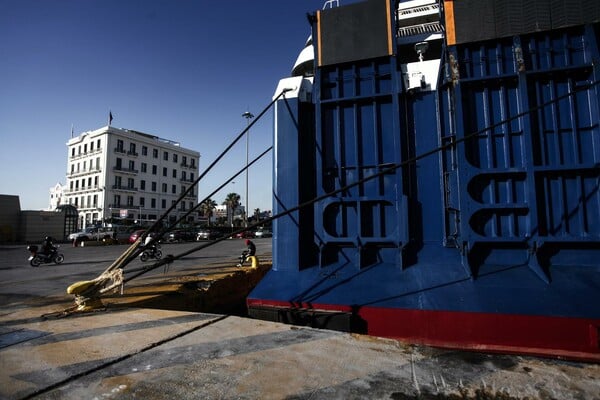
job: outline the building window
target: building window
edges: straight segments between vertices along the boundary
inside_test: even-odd
[[[87,144],[84,144],[84,154],[87,153]]]
[[[153,175],[157,175],[157,167],[158,166],[154,165],[152,167],[152,173]]]
[[[71,156],[74,157],[75,155],[75,150],[74,146],[71,150]]]
[[[134,203],[134,199],[133,196],[127,196],[127,206],[129,207],[133,207]]]
[[[178,155],[174,153],[173,154],[173,162],[176,162],[174,163],[178,162]]]
[[[167,185],[168,184],[164,183],[162,185],[162,192],[165,193],[167,192]]]
[[[94,148],[94,144],[93,140],[90,144],[90,151],[93,152]]]
[[[194,182],[195,178],[194,180],[194,173],[190,173],[190,182]]]
[[[163,160],[168,161],[169,157],[169,153],[165,151],[164,153],[163,151]]]
[[[145,207],[145,199],[144,197],[140,197],[139,201],[140,207]]]
[[[166,209],[166,201],[167,200],[163,199],[161,205],[163,209]]]
[[[98,205],[98,195],[94,195],[93,198],[93,207],[97,207]]]
[[[165,167],[163,167],[163,176],[166,177],[167,177],[167,168]]]
[[[154,192],[156,192],[157,187],[157,183],[156,182],[152,182],[151,185],[151,190]]]
[[[101,141],[99,138],[97,141],[97,149],[100,149],[101,147]]]
[[[172,185],[172,194],[176,194],[176,185]]]
[[[145,180],[140,180],[140,188],[141,190],[145,190]]]
[[[122,178],[119,176],[115,176],[115,188],[117,188],[117,189],[121,187],[122,182]]]
[[[142,146],[142,154],[143,156],[147,156],[148,152],[148,150],[147,146]]]
[[[136,148],[136,144],[134,143],[130,143],[129,155],[137,156]]]
[[[117,170],[121,170],[122,168],[122,159],[120,158],[116,158],[116,168]]]
[[[183,166],[187,166],[187,158],[186,156],[182,156],[182,161],[181,165]]]
[[[129,160],[129,170],[131,171],[135,171],[135,161],[131,160]]]
[[[196,159],[192,158],[190,160],[191,166],[190,164],[191,168],[195,168],[195,160]]]
[[[153,158],[158,158],[158,149],[153,149]]]
[[[122,153],[124,152],[124,144],[123,140],[117,140],[117,146],[115,150]]]
[[[185,181],[186,179],[186,171],[182,171],[181,178],[182,181]]]
[[[94,177],[94,185],[97,189],[98,185],[98,176]]]
[[[172,177],[175,178],[177,177],[177,170],[175,169],[173,169],[173,173]]]
[[[153,198],[151,200],[151,208],[156,208],[156,200],[157,199]]]
[[[114,206],[119,207],[120,207],[121,202],[120,199],[120,195],[114,195]]]
[[[134,189],[134,179],[132,178],[128,178],[128,189]]]
[[[141,171],[142,173],[146,173],[147,171],[147,164],[145,163],[141,163]]]

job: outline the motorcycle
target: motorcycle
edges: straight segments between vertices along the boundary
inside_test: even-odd
[[[48,254],[38,252],[38,246],[34,245],[31,245],[26,248],[31,254],[28,260],[32,267],[37,267],[42,264],[49,263],[61,264],[64,260],[64,255],[58,252],[58,246],[53,247]]]
[[[145,262],[152,258],[157,260],[161,259],[162,255],[162,252],[158,243],[155,243],[155,244],[144,250],[140,255],[140,261]]]

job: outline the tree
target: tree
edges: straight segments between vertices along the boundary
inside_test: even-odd
[[[210,224],[211,218],[217,205],[217,203],[213,200],[209,198],[202,202],[200,206],[200,209],[203,215],[204,216],[208,218],[208,226],[210,226]]]
[[[239,206],[241,197],[239,194],[235,193],[232,192],[227,195],[225,201],[222,203],[227,206],[228,223],[233,226],[233,220],[234,210]]]
[[[255,222],[259,222],[260,220],[260,216],[261,212],[260,208],[256,208],[255,210],[254,208],[254,216]]]

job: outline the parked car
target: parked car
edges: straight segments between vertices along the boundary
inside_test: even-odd
[[[233,236],[234,238],[245,239],[249,238],[253,238],[255,237],[255,233],[252,231],[245,231],[238,233]]]
[[[132,244],[133,243],[147,230],[143,229],[133,231],[129,237],[128,242]]]
[[[112,239],[113,235],[113,229],[107,228],[87,227],[83,231],[77,232],[70,234],[68,238],[72,241],[75,240],[79,242],[84,241],[91,240],[95,240]]]
[[[263,230],[257,230],[255,233],[255,237],[258,238],[267,238],[272,237],[272,233],[270,230],[266,229],[261,229]]]
[[[221,236],[220,232],[216,230],[210,229],[202,229],[197,232],[196,240],[198,241],[203,240],[212,240],[216,239]]]
[[[194,231],[188,230],[176,230],[169,233],[168,234],[166,238],[168,242],[174,242],[195,241],[196,239],[196,234]]]
[[[112,229],[115,233],[112,237],[118,241],[118,242],[123,243],[129,242],[129,239],[132,233],[141,229],[139,226],[113,225]]]

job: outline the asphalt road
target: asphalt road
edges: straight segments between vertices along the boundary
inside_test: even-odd
[[[61,244],[60,251],[65,255],[65,260],[61,265],[43,264],[39,267],[34,268],[30,266],[28,261],[29,253],[24,245],[0,246],[0,306],[38,299],[42,299],[51,296],[66,296],[66,288],[75,282],[94,279],[108,267],[120,255],[129,247],[125,245],[91,246],[75,248],[68,244]],[[211,265],[214,273],[214,263],[225,263],[236,264],[238,255],[246,248],[243,240],[234,239],[223,241],[179,259],[169,266],[168,272],[202,274],[202,269]],[[188,243],[162,244],[163,255],[171,254],[177,255],[208,242],[190,242]],[[271,238],[253,240],[257,247],[257,255],[271,257]],[[137,279],[154,278],[165,273],[164,268],[158,268]],[[130,263],[124,270],[131,269],[144,265],[138,258]],[[152,265],[150,260],[145,265]]]

